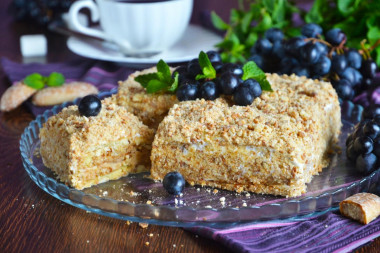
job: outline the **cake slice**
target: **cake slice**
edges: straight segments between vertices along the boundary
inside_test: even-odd
[[[40,137],[41,143],[40,152],[44,165],[52,170],[61,181],[77,189],[81,189],[113,179],[117,179],[130,173],[145,171],[149,171],[150,165],[149,156],[154,135],[154,130],[150,129],[146,126],[135,116],[122,107],[103,101],[100,113],[96,116],[90,117],[82,116],[79,114],[77,106],[70,106],[64,109],[59,113],[49,118],[40,131]]]
[[[276,74],[268,74],[267,78],[271,85],[274,92],[265,92],[249,106],[236,106],[221,98],[214,101],[201,100],[181,102],[170,109],[168,116],[159,125],[152,147],[151,161],[152,161],[151,175],[153,179],[161,180],[169,172],[178,170],[190,184],[205,185],[239,192],[244,191],[251,191],[257,193],[280,195],[290,197],[298,196],[306,192],[306,184],[329,163],[328,155],[331,145],[337,141],[341,126],[340,109],[337,95],[330,83],[317,81],[295,76],[280,76]]]
[[[157,71],[156,67],[151,68],[142,71],[138,71],[130,75],[127,80],[123,82],[119,82],[119,86],[118,93],[112,96],[111,100],[118,105],[125,107],[127,110],[135,115],[146,125],[154,129],[158,128],[158,125],[167,114],[170,108],[176,103],[178,103],[177,97],[173,94],[148,94],[145,89],[136,81],[135,82],[135,77],[139,75],[144,74],[152,73]],[[171,69],[172,71],[175,69]]]

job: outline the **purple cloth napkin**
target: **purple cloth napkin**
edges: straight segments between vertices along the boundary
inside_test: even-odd
[[[380,218],[368,224],[364,225],[346,218],[335,212],[329,212],[312,219],[296,222],[265,222],[257,224],[239,226],[225,229],[215,229],[203,227],[193,228],[189,230],[202,236],[207,237],[223,244],[234,252],[269,252],[273,253],[286,252],[349,252],[358,247],[380,236]]]
[[[46,76],[55,71],[63,74],[67,81],[82,81],[90,83],[97,87],[101,91],[108,91],[118,86],[117,82],[121,80],[125,80],[128,76],[136,70],[131,68],[123,67],[110,63],[91,60],[86,60],[80,59],[63,63],[42,64],[38,63],[22,64],[11,61],[6,58],[1,58],[1,64],[4,71],[9,80],[13,83],[23,79],[30,74],[36,72]],[[52,107],[39,107],[35,106],[29,101],[25,102],[26,107],[36,116],[40,114]]]
[[[219,242],[235,252],[347,252],[362,245],[379,236],[380,236],[380,218],[367,225],[362,225],[356,222],[343,217],[337,213],[329,212],[325,214],[308,220],[295,222],[291,221],[273,222],[266,222],[255,224],[238,226],[233,228],[223,229],[216,229],[204,227],[199,227],[188,229],[191,231]],[[68,80],[76,80],[85,81],[93,84],[100,90],[108,90],[117,87],[117,81],[126,79],[128,75],[136,70],[118,66],[110,63],[87,60],[80,60],[71,62],[50,64],[21,64],[2,58],[1,63],[5,73],[12,83],[22,79],[27,75],[36,72],[47,75],[55,70],[64,74]],[[371,91],[365,92],[354,99],[356,102],[368,107],[369,103],[375,103],[380,104],[380,87]],[[30,103],[26,104],[35,116],[41,113],[47,108],[36,107]]]

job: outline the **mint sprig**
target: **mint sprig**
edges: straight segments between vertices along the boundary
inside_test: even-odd
[[[56,72],[52,72],[49,76],[46,77],[38,73],[33,73],[29,75],[24,78],[24,83],[28,86],[35,89],[39,90],[44,88],[46,86],[45,85],[53,87],[57,87],[62,85],[65,81],[65,80],[64,76],[60,73]]]
[[[205,79],[209,79],[211,80],[216,78],[216,72],[209,59],[207,54],[205,52],[201,51],[199,54],[198,60],[203,74],[198,74],[195,78],[196,80]]]
[[[46,83],[48,86],[55,87],[61,86],[65,81],[65,76],[64,78],[63,74],[56,72],[52,72],[47,78]]]
[[[269,82],[266,77],[265,73],[257,66],[255,62],[251,61],[248,61],[243,67],[243,74],[242,79],[245,80],[249,79],[251,78],[256,80],[260,85],[262,89],[262,90],[269,91],[273,91]]]
[[[28,86],[30,87],[38,90],[44,88],[45,84],[45,78],[41,75],[38,73],[34,73],[29,75],[24,78],[24,83]]]
[[[135,80],[140,83],[142,87],[146,89],[147,93],[156,93],[161,92],[165,93],[166,92],[173,93],[177,90],[178,84],[178,72],[175,72],[173,79],[170,69],[168,65],[162,59],[156,64],[157,72],[136,76]]]

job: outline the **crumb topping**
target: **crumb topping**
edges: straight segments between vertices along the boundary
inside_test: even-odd
[[[339,110],[338,96],[330,83],[294,76],[280,76],[276,74],[267,74],[268,80],[271,84],[273,92],[263,92],[262,96],[254,100],[251,106],[230,106],[226,99],[220,98],[214,101],[199,100],[182,102],[173,106],[168,115],[159,127],[155,141],[165,141],[164,136],[170,137],[172,141],[180,143],[196,143],[201,146],[206,143],[215,142],[222,146],[227,144],[253,146],[265,146],[290,153],[302,151],[306,144],[315,141],[311,137],[320,132],[320,118],[315,116],[315,110]]]

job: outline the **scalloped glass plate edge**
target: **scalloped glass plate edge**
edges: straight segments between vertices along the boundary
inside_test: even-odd
[[[54,197],[66,203],[84,210],[114,218],[136,222],[142,222],[150,224],[181,227],[205,226],[212,227],[227,227],[239,224],[284,221],[297,221],[311,218],[325,213],[329,211],[336,210],[340,201],[353,194],[364,191],[369,191],[379,182],[380,174],[379,169],[360,180],[341,188],[323,193],[317,196],[306,197],[295,200],[291,199],[283,203],[273,203],[260,206],[252,206],[236,208],[231,207],[221,208],[202,208],[198,209],[189,207],[155,206],[147,204],[136,204],[107,198],[103,198],[93,194],[89,194],[69,187],[48,176],[39,170],[31,161],[30,156],[33,149],[34,140],[38,138],[39,129],[47,119],[69,105],[78,104],[78,99],[73,102],[64,103],[46,111],[31,122],[25,130],[21,137],[20,144],[20,148],[23,165],[32,180],[43,190]],[[264,213],[270,208],[279,211],[275,217],[262,215],[257,218],[256,212]],[[100,93],[98,97],[103,98],[111,95],[117,91],[115,90]],[[287,212],[288,207],[299,209],[297,213]],[[159,216],[162,211],[171,213],[171,215]],[[178,212],[184,212],[192,214],[182,217]],[[300,203],[306,203],[305,207],[300,207]],[[192,221],[187,217],[195,217]]]

